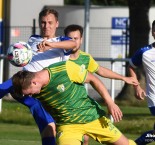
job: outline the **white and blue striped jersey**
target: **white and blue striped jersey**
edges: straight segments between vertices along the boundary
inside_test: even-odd
[[[146,79],[146,92],[147,96],[148,106],[149,107],[155,106],[155,47],[154,49],[153,44],[149,44],[151,45],[148,45],[138,50],[133,56],[130,61],[130,65],[134,68],[139,67],[137,66],[143,65],[145,71]]]
[[[31,62],[26,65],[23,69],[26,70],[33,72],[39,71],[48,66],[52,64],[57,62],[64,61],[70,57],[66,57],[66,55],[68,55],[68,53],[64,53],[66,52],[62,49],[57,48],[46,50],[48,51],[42,52],[38,52],[37,45],[44,40],[43,39],[40,35],[33,35],[29,38],[28,43],[32,48],[33,54],[33,56]],[[58,37],[57,37],[49,39],[46,41],[54,42],[58,42],[68,40],[72,39],[71,38],[62,36]]]

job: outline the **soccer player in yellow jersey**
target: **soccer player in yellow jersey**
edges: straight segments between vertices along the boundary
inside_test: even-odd
[[[83,83],[90,83],[93,87],[100,95],[104,100],[110,113],[111,113],[114,119],[119,120],[122,118],[122,113],[117,105],[115,104],[104,85],[98,78],[84,68],[69,60],[53,64],[46,68],[38,72],[19,71],[12,78],[13,82],[14,92],[17,96],[31,95],[41,101],[43,105],[48,111],[52,115],[56,122],[58,135],[57,137],[58,141],[58,145],[81,145],[83,138],[84,134],[91,136],[95,140],[101,143],[104,143],[116,145],[136,145],[134,141],[128,139],[112,124],[110,120],[105,117],[105,113],[102,107],[94,100],[88,95]]]
[[[122,80],[129,84],[137,85],[138,84],[138,80],[133,77],[126,77],[116,73],[104,67],[98,65],[98,63],[93,59],[91,55],[80,50],[81,44],[82,44],[83,36],[83,27],[79,25],[73,24],[69,25],[64,29],[64,31],[65,36],[71,37],[77,43],[77,47],[72,50],[70,56],[70,60],[82,66],[90,72],[92,73],[96,73],[100,76],[107,78],[113,79]],[[83,145],[88,145],[88,141],[89,137],[85,135],[84,137],[84,141]],[[118,122],[120,120],[115,120],[115,122]]]
[[[65,36],[71,37],[72,39],[76,41],[77,45],[76,44],[76,48],[72,49],[72,51],[70,51],[70,55],[68,55],[68,56],[72,62],[73,61],[78,64],[81,65],[87,69],[89,70],[87,71],[94,73],[94,72],[103,77],[107,78],[120,80],[124,81],[129,84],[136,85],[140,84],[139,83],[137,79],[133,77],[129,77],[123,76],[119,74],[114,72],[109,69],[98,65],[96,61],[93,59],[91,55],[80,50],[81,44],[82,44],[83,36],[83,28],[79,25],[71,24],[73,25],[68,25],[64,30]],[[43,48],[42,51],[46,51],[48,50],[48,46],[50,46],[50,42],[47,41],[43,41],[41,45],[46,47]]]
[[[126,77],[118,74],[108,69],[98,65],[98,63],[93,59],[91,55],[81,51],[80,49],[81,43],[82,45],[83,28],[81,26],[72,24],[66,27],[64,31],[65,35],[70,37],[76,41],[77,45],[77,47],[72,50],[70,56],[70,61],[72,61],[80,65],[84,68],[85,68],[90,72],[94,73],[95,72],[99,75],[103,77],[114,79],[122,80],[129,84],[131,84],[135,85],[139,84],[137,80],[132,77]],[[86,140],[86,136],[85,135],[84,144],[82,145],[87,145],[88,143],[88,136]],[[49,42],[44,41],[43,44],[44,45],[50,45]],[[116,122],[121,121],[117,118],[113,120]]]
[[[91,55],[80,50],[81,44],[82,44],[83,36],[83,27],[79,25],[71,24],[72,25],[68,25],[64,30],[65,37],[66,36],[71,37],[75,42],[76,40],[77,45],[76,45],[77,47],[72,50],[69,58],[70,58],[71,61],[73,61],[78,64],[83,66],[84,67],[90,72],[94,73],[94,72],[98,74],[99,76],[107,78],[120,80],[124,81],[129,84],[136,85],[140,84],[139,83],[137,79],[133,77],[129,77],[123,76],[119,74],[112,71],[111,70],[101,66],[93,59]]]

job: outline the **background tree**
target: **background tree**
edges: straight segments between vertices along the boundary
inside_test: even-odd
[[[142,47],[143,47],[149,43],[149,37],[150,27],[149,16],[148,18],[149,11],[151,4],[152,1],[150,0],[128,0],[129,12],[129,21],[130,19],[129,31],[130,35],[129,36],[130,40],[129,51],[129,58],[134,54],[136,50]],[[132,102],[136,100],[131,96],[134,96],[134,90],[132,86],[130,85],[125,85],[121,92],[120,93],[117,97],[117,100],[124,100],[124,99],[132,101]],[[145,88],[145,79],[143,71],[143,70],[142,66],[141,68],[138,68],[136,74],[137,72],[138,79],[140,82],[143,88]]]
[[[155,4],[155,0],[101,0],[90,0],[90,4],[94,5],[113,6],[128,6],[129,8],[129,22],[130,20],[129,29],[129,37],[130,41],[129,46],[129,56],[127,57],[131,57],[134,54],[136,50],[148,44],[149,42],[149,37],[150,27],[149,16],[148,16],[151,5]],[[116,98],[116,100],[127,100],[132,101],[132,102],[136,100],[133,96],[134,96],[134,90],[132,86],[130,85],[125,84],[125,85],[122,90],[118,95]],[[143,88],[145,87],[145,79],[143,71],[143,68],[138,68],[137,71],[138,78]],[[85,0],[65,0],[65,4],[78,5],[84,5]],[[128,63],[126,66],[126,71],[127,69]]]

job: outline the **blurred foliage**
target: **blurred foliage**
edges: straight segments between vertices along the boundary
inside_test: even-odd
[[[128,1],[126,0],[90,0],[90,4],[93,5],[108,6],[128,6]],[[65,1],[65,5],[84,5],[85,4],[85,0],[65,0],[64,3]],[[155,0],[152,0],[152,5],[155,5]]]

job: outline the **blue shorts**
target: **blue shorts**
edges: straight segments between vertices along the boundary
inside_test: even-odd
[[[155,116],[155,106],[151,107],[149,107],[150,111],[153,116]]]
[[[54,120],[51,115],[47,112],[45,110],[39,100],[36,99],[32,97],[26,96],[27,97],[16,99],[16,100],[29,108],[31,113],[32,114],[34,118],[36,123],[37,123],[40,133],[41,133],[46,126],[50,123],[54,122]],[[5,83],[0,84],[0,98],[1,98],[8,93],[13,93],[12,79],[10,79],[4,82]]]

